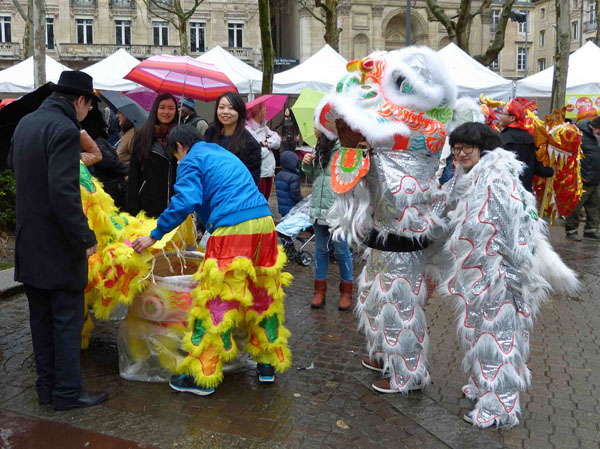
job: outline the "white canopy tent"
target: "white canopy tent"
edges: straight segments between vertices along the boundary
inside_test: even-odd
[[[262,86],[262,72],[247,64],[242,61],[228,52],[220,46],[216,46],[195,59],[203,62],[210,63],[214,65],[226,74],[236,87],[240,94],[260,94]]]
[[[128,74],[141,61],[130,55],[125,49],[119,49],[116,52],[102,60],[82,70],[93,78],[93,84],[95,89],[117,91],[130,91],[140,86],[137,83],[124,79],[124,76]]]
[[[479,98],[481,93],[492,98],[500,100],[507,100],[513,97],[513,81],[504,78],[481,64],[474,59],[455,44],[455,43],[451,43],[446,46],[437,52],[443,60],[455,82],[457,86],[457,92],[459,97],[464,97]]]
[[[273,86],[273,94],[300,94],[303,88],[307,88],[323,92],[329,92],[336,84],[347,72],[346,68],[347,62],[344,58],[331,47],[327,43],[324,47],[298,66],[274,75]]]
[[[29,92],[34,90],[34,66],[33,56],[13,66],[0,71],[0,92],[17,93]],[[57,83],[61,73],[66,70],[73,70],[56,61],[50,57],[46,55],[46,61],[45,68],[47,81]]]
[[[567,94],[600,94],[600,48],[592,42],[588,42],[569,56],[568,66],[567,89]],[[516,95],[528,97],[551,97],[554,72],[554,65],[544,70],[521,80],[517,81],[516,86]]]

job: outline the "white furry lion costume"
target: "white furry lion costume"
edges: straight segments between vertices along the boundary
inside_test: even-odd
[[[514,153],[499,148],[483,154],[478,163],[467,173],[458,165],[455,176],[444,187],[449,207],[448,226],[450,234],[445,246],[451,261],[445,268],[445,277],[440,284],[440,293],[455,300],[459,316],[458,325],[459,336],[466,351],[462,366],[469,376],[469,382],[462,388],[466,397],[476,402],[473,412],[466,415],[473,424],[482,427],[493,425],[511,427],[518,424],[520,411],[519,392],[531,384],[531,375],[527,365],[529,353],[529,333],[540,304],[551,292],[571,294],[577,290],[578,282],[574,274],[552,249],[546,237],[548,225],[537,216],[534,196],[525,190],[518,179],[524,164],[518,161]]]
[[[367,263],[361,276],[356,312],[360,320],[360,328],[365,332],[370,357],[380,362],[390,382],[389,392],[406,392],[426,386],[430,381],[427,365],[428,336],[425,316],[422,308],[426,295],[424,276],[426,261],[425,250],[432,235],[442,222],[440,214],[444,202],[433,203],[439,185],[435,174],[446,135],[445,125],[452,117],[457,92],[437,54],[427,47],[410,47],[392,52],[379,52],[348,64],[349,73],[339,82],[335,92],[325,97],[315,112],[317,126],[330,138],[339,138],[342,148],[332,159],[332,188],[339,194],[328,218],[337,235],[349,236],[355,241],[365,242],[370,248]],[[370,149],[359,149],[361,140],[368,142]]]

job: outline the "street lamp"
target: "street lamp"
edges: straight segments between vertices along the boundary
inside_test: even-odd
[[[526,12],[511,11],[509,16],[512,22],[525,23],[525,52],[524,77],[527,77],[528,69],[528,10],[524,11]]]

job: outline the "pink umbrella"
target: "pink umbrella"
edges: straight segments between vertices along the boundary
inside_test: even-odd
[[[168,93],[192,98],[204,101],[214,101],[223,93],[237,90],[229,78],[214,65],[196,60],[188,56],[158,55],[146,59],[136,66],[126,75],[125,79],[136,82],[159,93]]]
[[[263,103],[266,107],[266,112],[265,119],[268,123],[274,116],[281,112],[285,103],[287,99],[287,95],[275,95],[270,94],[266,95],[263,95],[245,104],[248,110],[249,110],[256,106]]]
[[[142,106],[146,111],[150,111],[156,98],[158,95],[157,93],[146,88],[142,87],[129,92],[125,93],[126,96],[132,99]]]

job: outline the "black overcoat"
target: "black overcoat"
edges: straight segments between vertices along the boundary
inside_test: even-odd
[[[96,244],[94,232],[89,228],[87,219],[83,212],[79,185],[80,165],[80,130],[73,104],[64,98],[51,96],[45,100],[37,110],[25,116],[16,127],[8,161],[14,169],[16,177],[17,197],[16,213],[17,217],[15,260],[15,280],[39,289],[54,289],[83,290],[88,283],[86,250]]]

